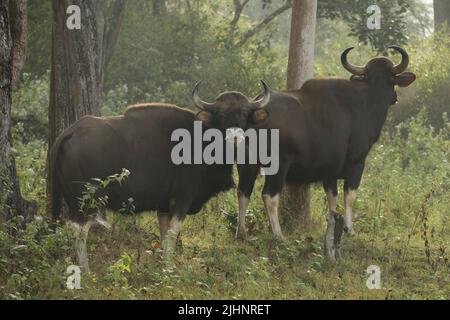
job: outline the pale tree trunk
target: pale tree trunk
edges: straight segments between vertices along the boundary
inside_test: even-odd
[[[89,115],[100,115],[102,100],[103,83],[106,65],[110,60],[115,47],[123,18],[127,0],[53,0],[52,58],[49,113],[49,151],[59,135],[72,124],[84,116]],[[81,29],[70,30],[66,24],[68,18],[67,9],[70,5],[77,5],[81,12]],[[47,183],[47,193],[49,197],[52,193],[51,186],[51,170],[48,170]]]
[[[155,16],[158,16],[163,14],[166,13],[167,9],[166,2],[165,0],[153,0],[153,10],[152,14]]]
[[[288,70],[288,81],[287,86],[288,90],[292,90],[301,88],[305,81],[313,77],[314,73],[314,58],[315,36],[317,8],[317,0],[297,0],[292,2],[292,16],[289,57]],[[311,224],[310,201],[310,197],[309,186],[301,186],[287,185],[282,194],[280,207],[284,225],[294,227],[299,225],[303,227],[307,227]]]
[[[17,84],[25,58],[26,40],[26,9],[27,5],[26,0],[2,0],[0,3],[0,212],[2,220],[7,221],[14,216],[19,216],[23,218],[23,222],[29,222],[35,214],[37,210],[37,206],[35,202],[30,202],[22,198],[14,157],[11,151],[12,146],[11,135],[11,110],[12,102],[11,95],[13,86]]]
[[[440,27],[444,25],[446,23],[449,28],[450,26],[450,1],[448,0],[434,0],[434,12],[435,30],[438,31]]]

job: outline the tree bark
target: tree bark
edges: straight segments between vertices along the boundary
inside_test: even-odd
[[[154,16],[158,16],[164,14],[167,10],[166,1],[164,0],[153,0],[153,12],[152,12]]]
[[[11,0],[7,1],[0,1],[0,211],[1,217],[4,221],[8,220],[14,216],[21,216],[24,223],[29,222],[37,211],[37,206],[35,202],[30,202],[22,198],[19,181],[17,175],[15,161],[12,151],[11,126],[11,109],[12,101],[11,96],[13,84],[20,76],[20,71],[23,65],[25,55],[26,31],[26,1],[22,0]]]
[[[27,0],[16,0],[14,1],[10,1],[10,10],[11,28],[12,44],[13,66],[12,81],[13,87],[17,86],[20,79],[21,71],[24,65],[26,56],[27,38]]]
[[[450,27],[450,1],[448,0],[434,0],[434,13],[435,31],[438,31],[443,25],[447,24],[448,27]]]
[[[237,26],[237,25],[246,6],[249,2],[249,0],[244,0],[241,4],[241,0],[234,0],[234,15],[232,20],[230,24],[230,28],[233,35],[236,30]]]
[[[97,0],[97,12],[99,12],[97,23],[97,30],[99,34],[98,38],[101,42],[99,47],[102,52],[102,67],[103,71],[102,73],[104,76],[104,71],[107,66],[108,65],[116,47],[119,34],[125,14],[125,10],[128,0]],[[165,9],[165,1],[163,4]]]
[[[49,151],[59,135],[72,124],[84,116],[89,115],[99,116],[101,112],[104,74],[106,66],[110,60],[115,47],[123,18],[127,0],[53,0],[52,52],[49,115]],[[71,30],[65,25],[69,16],[66,12],[69,5],[77,5],[81,12],[81,30]],[[51,190],[51,172],[47,169],[47,194],[50,198]]]
[[[313,77],[314,73],[314,58],[315,36],[317,8],[317,0],[298,0],[293,2],[290,43],[288,70],[288,79],[287,86],[288,90],[292,90],[301,88],[305,81]],[[310,201],[310,197],[309,186],[301,186],[287,185],[281,196],[281,203],[280,207],[284,225],[293,227],[299,225],[303,227],[307,227],[311,224]]]

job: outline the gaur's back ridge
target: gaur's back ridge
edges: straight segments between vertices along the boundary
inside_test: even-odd
[[[124,114],[125,117],[132,117],[136,116],[140,114],[145,114],[149,112],[154,113],[158,112],[165,113],[172,113],[176,114],[182,112],[187,114],[194,115],[194,112],[188,109],[177,106],[176,105],[160,103],[144,103],[128,106]]]

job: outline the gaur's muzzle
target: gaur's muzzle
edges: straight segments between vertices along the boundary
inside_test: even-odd
[[[228,128],[226,132],[226,136],[225,140],[229,143],[235,144],[237,146],[241,144],[245,139],[244,130],[240,128]]]

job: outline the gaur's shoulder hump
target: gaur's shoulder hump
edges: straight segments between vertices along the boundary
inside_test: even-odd
[[[145,103],[139,104],[129,106],[126,110],[124,116],[129,117],[137,116],[148,113],[159,113],[163,114],[170,113],[180,113],[193,114],[192,110],[187,109],[174,105],[170,104],[156,103]]]

